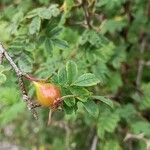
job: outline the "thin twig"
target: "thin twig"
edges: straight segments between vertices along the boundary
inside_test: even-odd
[[[67,122],[65,125],[66,135],[66,146],[67,150],[71,150],[70,139],[71,131],[68,125],[67,126]]]
[[[144,63],[144,65],[149,67],[150,65],[150,61],[148,61]]]
[[[144,139],[144,133],[137,134],[135,135],[136,134],[127,133],[123,141],[125,142],[129,140],[130,139],[138,139],[139,140]]]
[[[92,150],[97,150],[98,137],[99,136],[95,135],[92,142],[91,149]]]
[[[34,106],[33,105],[31,109],[38,108],[36,107],[41,107],[41,105],[37,103],[35,103]]]
[[[80,26],[84,28],[88,29],[88,27],[86,23],[85,22],[85,21],[76,22],[72,20],[69,20],[69,18],[66,22],[67,25],[72,26]]]
[[[65,142],[66,146],[66,148],[67,150],[71,150],[70,139],[71,132],[72,132],[70,127],[68,123],[68,122],[63,121],[59,121],[51,120],[51,124],[52,126],[56,126],[65,130],[66,132],[66,136],[65,140],[66,144]]]
[[[39,79],[32,76],[28,74],[25,74],[24,72],[23,77],[26,78],[28,80],[32,81],[41,82],[45,82],[49,79]]]
[[[88,7],[86,3],[87,2],[82,2],[82,9],[83,7],[85,17],[86,23],[89,29],[93,28],[92,27],[91,24],[90,20],[91,22],[90,17],[90,15],[88,11]]]
[[[140,59],[142,60],[139,60],[138,65],[138,70],[137,74],[136,83],[137,89],[140,89],[141,81],[143,72],[144,60]]]
[[[136,81],[136,85],[137,89],[141,89],[140,88],[142,77],[144,64],[144,60],[141,58],[138,63],[138,68]],[[142,55],[143,54],[145,50],[146,42],[145,38],[143,36],[143,38],[140,49],[140,54]]]
[[[71,26],[78,26],[82,27],[86,29],[90,28],[89,27],[86,22],[86,19],[85,21],[77,22],[71,20],[67,20],[69,21],[66,21],[66,25],[67,24]],[[101,29],[97,27],[92,25],[93,24],[90,24],[91,28],[95,30],[97,32],[101,31],[99,30]]]
[[[150,150],[150,139],[147,139],[144,134],[144,133],[137,134],[127,133],[124,139],[124,142],[131,141],[132,139],[135,140],[140,140],[144,141],[147,147],[147,150]]]
[[[49,110],[48,123],[47,122],[48,127],[50,125],[52,120],[52,115],[53,111],[54,110],[50,109]]]
[[[16,73],[16,75],[18,78],[18,80],[21,92],[22,92],[23,99],[27,104],[28,109],[31,111],[35,119],[37,119],[37,114],[34,108],[33,107],[34,105],[29,97],[27,93],[23,79],[23,76],[27,75],[21,71],[15,63],[7,52],[6,50],[0,42],[0,54],[4,54],[3,55],[8,61]]]

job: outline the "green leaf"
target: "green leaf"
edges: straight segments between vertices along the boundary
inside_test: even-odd
[[[106,131],[112,133],[115,129],[116,128],[118,123],[120,119],[118,114],[117,113],[113,113],[109,111],[104,111],[106,112],[101,113],[99,118],[98,125],[98,133],[99,137],[103,139]]]
[[[65,103],[63,103],[64,110],[65,114],[69,114],[69,115],[73,114],[75,110],[73,109],[76,107],[70,107]]]
[[[2,73],[5,69],[6,68],[2,65],[0,65],[0,73]]]
[[[71,107],[75,105],[75,98],[67,98],[63,101],[65,102],[67,106]]]
[[[49,51],[53,50],[53,46],[51,40],[48,38],[46,38],[45,41],[45,48],[48,52]]]
[[[92,46],[96,48],[99,48],[105,45],[108,45],[109,41],[107,38],[93,30],[85,30],[80,38],[79,43],[81,45],[85,45],[89,43],[91,47]]]
[[[68,83],[70,84],[74,82],[78,74],[78,69],[76,63],[73,61],[68,61],[66,65],[67,77]]]
[[[69,47],[68,43],[66,41],[62,40],[55,38],[57,39],[52,39],[54,45],[61,49],[64,49]]]
[[[27,13],[26,18],[32,18],[38,16],[43,19],[51,19],[52,15],[53,17],[57,17],[58,16],[60,12],[58,8],[57,9],[58,5],[54,4],[51,4],[49,8],[43,7],[38,8],[31,10],[33,11],[28,12],[28,15]]]
[[[84,103],[82,103],[82,104],[89,114],[96,118],[97,118],[99,114],[99,110],[98,107],[94,101],[90,100]]]
[[[6,80],[6,76],[4,74],[0,73],[0,84],[4,83]]]
[[[60,11],[58,7],[58,4],[53,4],[49,6],[51,7],[47,8],[51,11],[51,15],[54,17],[57,17],[60,13]]]
[[[58,75],[58,80],[59,84],[62,84],[63,85],[67,83],[67,73],[65,68],[61,68],[60,70],[59,68]]]
[[[141,98],[140,105],[140,109],[143,110],[150,109],[150,83],[146,83],[148,84],[143,84],[142,86],[143,96]]]
[[[116,92],[121,85],[122,87],[123,82],[122,84],[122,79],[120,73],[116,72],[110,72],[110,77],[108,82],[108,86],[111,90],[112,92]]]
[[[65,11],[69,12],[71,9],[75,4],[74,0],[65,0],[66,7],[67,9]]]
[[[131,120],[131,124],[134,117],[135,117],[137,113],[135,108],[134,105],[130,104],[127,104],[123,106],[119,106],[121,107],[116,110],[116,111],[119,115],[120,117],[126,119],[127,121]]]
[[[16,38],[14,38],[9,47],[11,49],[15,52],[14,53],[18,53],[24,49],[25,49],[25,48],[27,45],[27,36],[23,35],[21,35],[17,36]],[[15,51],[14,50],[15,48]]]
[[[125,48],[127,48],[123,45],[124,46],[120,45],[122,46],[118,46],[115,51],[115,53],[112,59],[112,64],[114,68],[119,69],[121,67],[122,63],[126,61],[126,55]]]
[[[102,63],[97,63],[97,65],[93,65],[92,67],[92,71],[101,82],[102,84],[106,84],[107,83],[110,72],[110,71],[107,66],[106,64],[101,62]]]
[[[57,36],[62,32],[63,28],[61,27],[56,27],[54,28],[48,32],[48,35],[51,37],[56,37]]]
[[[25,17],[28,18],[32,18],[37,16],[39,11],[42,9],[40,8],[35,8],[37,9],[33,9],[32,11],[29,11]]]
[[[13,16],[12,21],[14,23],[18,23],[22,21],[23,19],[23,15],[24,15],[22,11],[19,11]]]
[[[38,10],[38,14],[40,18],[45,19],[50,19],[52,17],[51,10],[46,8],[41,8],[39,12]]]
[[[113,33],[117,31],[120,31],[124,26],[125,28],[126,22],[122,20],[124,20],[125,19],[120,17],[120,19],[116,20],[118,19],[111,19],[103,21],[100,27],[101,28],[101,32],[104,33],[108,32]]]
[[[43,43],[44,45],[47,38],[46,36],[40,36],[38,40],[38,44],[37,42],[38,46],[39,46],[43,45]],[[45,47],[46,49],[46,46]]]
[[[27,55],[22,55],[18,61],[18,65],[20,69],[24,72],[31,72],[32,70],[32,66],[33,68],[32,64],[33,62],[31,58]]]
[[[112,43],[114,42],[109,42],[109,43],[102,46],[97,52],[97,55],[100,57],[98,58],[101,62],[105,63],[109,61],[112,57],[114,55],[115,49],[114,51],[115,47],[116,46]]]
[[[148,121],[143,121],[145,120],[141,121],[143,120],[134,122],[134,124],[131,124],[131,129],[133,133],[137,134],[144,133],[144,135],[149,136],[150,136],[150,132],[149,128],[150,130],[150,125]]]
[[[94,74],[88,73],[81,75],[73,84],[73,85],[80,86],[92,86],[98,84],[100,82],[99,79],[96,78]]]
[[[86,102],[89,97],[90,97],[91,93],[86,89],[82,87],[79,87],[73,86],[69,88],[72,94],[77,96],[77,100],[78,99],[83,102]]]
[[[113,104],[112,100],[109,99],[104,97],[105,96],[92,96],[92,98],[99,100],[104,103],[111,107],[112,108],[113,108]]]
[[[38,33],[40,29],[41,23],[41,19],[38,17],[34,17],[36,18],[33,18],[29,26],[29,33],[32,34]]]

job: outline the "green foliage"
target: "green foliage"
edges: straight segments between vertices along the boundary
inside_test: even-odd
[[[150,124],[148,122],[144,121],[139,121],[135,122],[135,123],[131,125],[131,130],[132,128],[133,133],[140,134],[138,133],[143,133],[147,136],[150,137],[150,130],[149,132]]]
[[[33,10],[28,12],[26,16],[26,18],[34,18],[32,17],[38,16],[42,19],[51,19],[51,17],[57,17],[55,16],[59,15],[59,9],[57,7],[59,6],[56,4],[51,5],[50,7],[46,8],[47,7],[42,7],[34,9]]]
[[[41,23],[41,19],[38,17],[34,17],[36,18],[33,18],[29,27],[29,33],[32,34],[38,33],[40,29]]]
[[[86,102],[89,97],[91,96],[91,92],[90,92],[86,89],[83,87],[72,86],[72,87],[69,88],[69,89],[73,95],[77,95],[78,97],[76,98],[83,102]]]
[[[123,19],[121,16],[117,17],[116,15],[116,18],[107,20],[103,22],[102,23],[100,27],[102,30],[102,32],[103,34],[107,32],[114,33],[117,31],[121,31],[122,28],[126,25],[125,22],[124,20],[124,22],[122,21]]]
[[[73,84],[73,85],[80,86],[92,86],[98,84],[100,81],[96,78],[94,74],[88,73],[81,75]]]
[[[64,49],[68,47],[68,46],[67,42],[63,40],[58,38],[58,36],[62,30],[62,28],[60,27],[56,27],[52,29],[48,28],[47,29],[45,35],[42,35],[39,40],[41,44],[44,44],[45,45],[45,49],[48,51],[52,50],[55,46],[61,49]]]
[[[74,82],[78,74],[78,71],[77,66],[73,61],[69,61],[66,66],[67,75],[68,83],[70,84]]]
[[[22,102],[17,102],[7,110],[5,109],[0,115],[1,127],[2,127],[14,120],[20,113],[20,116],[22,111],[23,113],[25,106],[26,105]]]
[[[0,84],[4,83],[6,81],[7,77],[6,76],[3,72],[4,72],[8,70],[8,68],[6,68],[2,65],[0,65]]]
[[[92,116],[97,118],[99,114],[98,106],[92,101],[87,101],[89,102],[82,103],[84,107],[91,116],[92,114]]]
[[[6,80],[6,76],[5,75],[1,73],[0,76],[0,84],[4,83]]]
[[[37,108],[39,119],[38,121],[34,121],[23,100],[15,73],[5,58],[0,66],[0,141],[8,142],[17,145],[18,149],[36,149],[43,150],[58,149],[83,150],[92,149],[92,144],[97,140],[97,149],[104,150],[126,150],[131,149],[142,150],[146,150],[147,142],[150,138],[150,119],[149,115],[150,109],[150,78],[149,61],[150,57],[149,53],[150,45],[148,42],[150,39],[150,16],[149,12],[150,4],[148,0],[94,0],[80,1],[66,0],[62,1],[46,0],[0,0],[0,40],[18,67],[24,72],[32,75],[38,78],[46,79],[50,82],[56,84],[61,90],[61,95],[64,96],[72,95],[63,101],[60,112],[58,109],[52,116],[52,122],[50,126],[46,126],[48,115],[48,108]],[[27,91],[33,102],[37,102],[33,86],[28,80],[24,79]],[[133,134],[135,137],[139,134],[144,133],[144,139],[134,139],[124,142],[124,137],[129,133]]]
[[[113,108],[113,103],[110,99],[106,98],[103,96],[92,96],[92,98],[99,100],[104,103],[108,105],[112,108]]]
[[[111,150],[109,149],[114,150],[121,150],[121,148],[117,140],[108,140],[107,142],[102,144],[101,149],[106,150]]]
[[[98,131],[98,136],[103,139],[106,132],[110,133],[114,132],[115,128],[116,128],[118,123],[120,119],[118,114],[114,112],[113,113],[109,111],[105,111],[105,112],[100,113],[100,116],[98,122],[98,129],[97,133]]]
[[[140,101],[142,101],[140,103],[140,107],[142,110],[149,109],[150,109],[150,91],[149,93],[150,89],[150,83],[146,84],[143,84],[142,88],[143,92],[143,95]]]

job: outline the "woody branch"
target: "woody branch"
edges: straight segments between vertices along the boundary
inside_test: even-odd
[[[28,108],[28,110],[30,110],[36,120],[37,118],[37,114],[34,108],[34,105],[31,100],[30,97],[29,97],[27,92],[25,86],[23,79],[23,77],[27,78],[27,80],[30,76],[21,71],[10,56],[6,50],[0,42],[0,64],[2,63],[3,59],[3,58],[7,58],[6,59],[12,67],[13,68],[15,72],[17,77],[18,77],[18,81],[20,88],[23,98],[23,99],[26,103]]]

